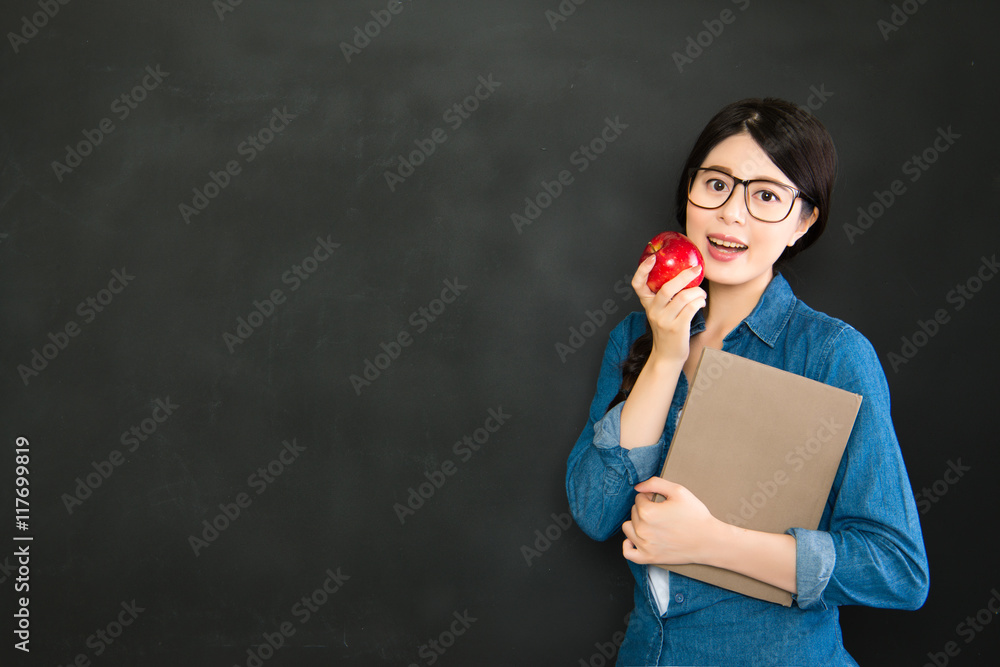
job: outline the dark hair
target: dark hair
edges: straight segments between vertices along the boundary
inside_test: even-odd
[[[833,141],[823,124],[809,112],[787,101],[776,98],[752,98],[729,104],[717,113],[704,128],[693,146],[679,178],[675,203],[676,218],[682,230],[686,230],[686,214],[690,170],[699,167],[714,147],[729,137],[746,132],[759,145],[772,161],[802,192],[802,215],[806,217],[818,209],[818,217],[806,233],[793,245],[785,249],[774,265],[779,268],[789,259],[814,243],[826,228],[837,168],[837,157]],[[620,391],[609,404],[609,409],[626,398],[651,352],[652,335],[647,321],[647,331],[636,340],[622,366],[623,377]]]

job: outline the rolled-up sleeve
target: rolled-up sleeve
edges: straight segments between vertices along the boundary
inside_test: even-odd
[[[604,354],[595,394],[591,406],[588,422],[569,455],[566,480],[566,490],[571,512],[578,526],[590,537],[603,541],[618,531],[631,509],[635,494],[633,486],[657,473],[665,444],[663,434],[657,443],[644,447],[625,449],[620,446],[620,425],[622,402],[609,411],[607,406],[618,392],[622,379],[621,364],[627,355],[630,342],[628,335],[630,318],[626,318],[612,333]]]
[[[899,609],[917,609],[925,602],[929,587],[928,565],[915,500],[891,419],[888,385],[876,352],[868,340],[849,326],[830,342],[830,351],[819,380],[864,396],[818,530],[794,528],[787,532],[796,538],[796,604],[803,609],[819,609],[850,604]]]
[[[593,444],[601,458],[607,466],[622,469],[628,482],[633,486],[657,473],[659,460],[665,441],[663,434],[657,443],[649,446],[626,449],[620,446],[621,412],[625,403],[619,403],[594,425],[594,433]]]
[[[796,600],[799,607],[805,609],[827,608],[822,598],[836,562],[836,551],[831,534],[828,532],[798,528],[793,528],[786,532],[796,539],[796,579],[797,589]]]

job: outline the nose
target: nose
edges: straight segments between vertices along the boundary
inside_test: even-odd
[[[745,223],[749,214],[746,203],[746,186],[740,182],[736,182],[734,186],[733,190],[729,198],[726,202],[720,209],[720,215],[725,221],[735,223]],[[738,189],[742,187],[744,191],[742,195],[738,195]]]

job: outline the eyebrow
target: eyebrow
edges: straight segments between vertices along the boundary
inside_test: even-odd
[[[790,188],[796,190],[795,186],[770,178],[753,178],[744,180],[757,181],[762,181]],[[700,168],[714,170],[728,175],[736,179],[736,177],[729,168],[719,165],[713,165]]]

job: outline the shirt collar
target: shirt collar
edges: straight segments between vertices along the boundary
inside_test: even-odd
[[[742,321],[760,340],[772,348],[790,318],[797,300],[787,280],[778,272],[769,283],[752,312]],[[691,327],[692,335],[704,331],[705,325],[703,313],[700,309],[696,314]],[[737,326],[727,337],[739,329]]]

